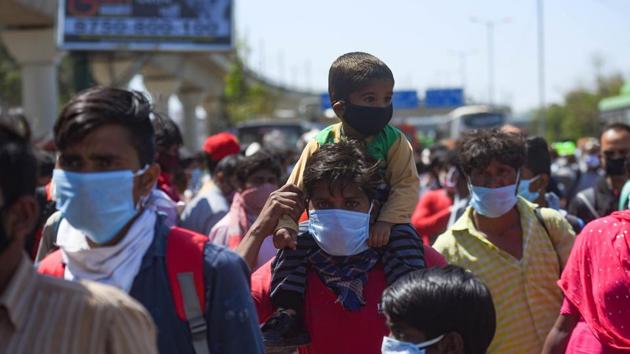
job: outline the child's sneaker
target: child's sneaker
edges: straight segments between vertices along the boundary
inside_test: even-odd
[[[290,310],[277,310],[261,327],[266,354],[267,353],[282,353],[294,350],[298,347],[310,344],[310,337],[308,333],[303,327],[294,311]]]

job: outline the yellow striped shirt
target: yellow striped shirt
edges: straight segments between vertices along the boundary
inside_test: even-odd
[[[116,288],[92,282],[70,282],[37,274],[24,253],[21,262],[5,289],[0,294],[0,354],[43,353],[75,354],[88,353],[127,353],[132,354],[157,353],[157,344],[155,327],[150,316],[140,304]]]
[[[472,218],[473,209],[469,207],[453,226],[438,238],[433,247],[444,255],[450,264],[462,266],[477,275],[489,288],[492,294],[497,316],[497,328],[495,336],[487,353],[539,353],[549,332],[558,316],[562,300],[562,293],[556,284],[561,270],[566,264],[575,236],[571,227],[561,214],[554,210],[545,208],[540,210],[549,232],[549,236],[535,215],[534,210],[536,206],[519,197],[517,204],[523,235],[523,257],[519,260],[492,244],[474,225]]]

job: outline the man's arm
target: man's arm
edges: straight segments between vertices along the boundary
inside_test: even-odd
[[[264,349],[256,311],[251,296],[249,286],[249,271],[247,265],[236,253],[209,243],[206,247],[205,259],[207,296],[206,306],[207,336],[211,353],[239,354],[243,353],[264,354]]]
[[[546,339],[542,352],[544,354],[561,354],[565,353],[571,334],[579,319],[579,315],[571,314],[560,314]]]
[[[298,217],[294,214],[305,208],[302,191],[294,185],[287,184],[271,194],[258,217],[252,225],[235,251],[242,257],[251,269],[255,268],[261,246],[265,238],[273,232],[278,223],[280,217],[287,215],[291,218]]]

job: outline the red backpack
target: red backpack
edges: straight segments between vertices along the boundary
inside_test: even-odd
[[[167,237],[166,258],[166,269],[177,314],[179,318],[187,322],[191,331],[194,349],[197,354],[209,353],[206,332],[207,326],[204,315],[205,303],[205,293],[203,263],[205,246],[208,241],[207,237],[179,227],[172,227]],[[47,256],[39,263],[38,272],[53,277],[63,278],[65,270],[65,265],[62,261],[61,250],[57,250]]]

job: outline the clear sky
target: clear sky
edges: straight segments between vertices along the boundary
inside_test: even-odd
[[[366,51],[384,60],[394,72],[397,89],[416,89],[422,93],[426,88],[460,86],[464,80],[468,96],[478,101],[486,101],[488,96],[486,27],[471,22],[470,17],[501,21],[507,18],[510,22],[497,25],[494,32],[495,62],[495,101],[511,105],[517,112],[535,108],[538,103],[538,81],[536,0],[319,0],[315,1],[265,0],[236,0],[235,16],[237,35],[249,45],[247,60],[250,67],[272,80],[303,89],[326,91],[328,67],[337,56],[350,51]],[[546,50],[546,81],[547,101],[559,102],[566,91],[577,86],[592,86],[595,73],[594,57],[598,56],[603,59],[602,73],[620,72],[630,79],[630,0],[550,0],[544,2]],[[466,70],[463,76],[458,52],[466,53]]]

